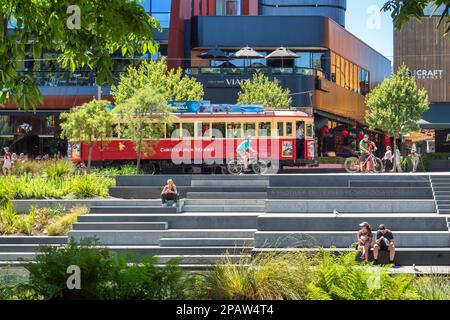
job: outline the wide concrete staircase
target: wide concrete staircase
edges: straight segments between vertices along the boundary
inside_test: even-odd
[[[430,176],[431,184],[433,192],[434,197],[436,201],[436,208],[438,213],[442,214],[446,214],[450,215],[450,175],[440,176]]]
[[[126,200],[136,202],[131,206],[123,206],[113,207],[109,205],[92,207],[89,215],[80,216],[69,235],[79,241],[86,238],[97,238],[102,246],[107,246],[115,252],[131,253],[137,258],[151,254],[157,255],[159,262],[163,264],[174,258],[178,258],[183,267],[198,269],[212,264],[226,255],[234,261],[243,258],[249,258],[254,245],[254,234],[256,230],[257,216],[263,212],[265,208],[266,189],[268,184],[268,179],[250,179],[246,177],[242,179],[224,179],[211,177],[206,178],[193,179],[183,200],[182,213],[163,211],[172,208],[162,208],[159,200],[151,200],[155,202],[149,207],[149,202],[142,204],[140,200]],[[184,188],[179,186],[179,192]]]
[[[9,264],[12,262],[19,262],[23,260],[34,260],[39,251],[41,245],[55,246],[62,246],[67,244],[68,237],[42,236],[0,236],[0,264]]]

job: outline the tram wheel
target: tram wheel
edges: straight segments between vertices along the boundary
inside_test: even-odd
[[[253,164],[252,165],[252,169],[255,174],[266,174],[268,170],[268,162],[265,160],[259,160]]]

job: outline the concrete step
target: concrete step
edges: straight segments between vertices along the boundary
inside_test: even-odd
[[[434,194],[436,196],[450,196],[450,190],[446,191],[436,191],[435,189]]]
[[[167,222],[172,229],[252,229],[256,229],[256,220],[259,213],[181,213],[176,215],[172,214],[93,214],[83,215],[78,217],[78,222],[106,222],[113,223],[128,222],[132,223],[149,222]]]
[[[432,184],[433,188],[450,188],[450,182],[437,182],[433,181]]]
[[[185,205],[183,208],[184,212],[208,212],[212,213],[217,212],[264,212],[265,206],[263,205],[234,205],[228,204],[230,205]]]
[[[332,213],[335,209],[339,212],[352,213],[371,213],[375,212],[382,213],[419,213],[436,212],[435,204],[435,200],[415,200],[411,199],[405,200],[376,200],[372,199],[366,200],[351,200],[347,199],[343,200],[276,200],[270,199],[266,201],[266,205],[265,212],[270,213]]]
[[[93,204],[93,206],[99,206],[101,207],[106,206],[110,207],[115,206],[122,207],[133,206],[160,206],[161,204],[161,200],[158,196],[153,199],[142,199],[138,200],[132,199],[119,199],[115,198],[104,200],[96,200]]]
[[[450,209],[450,204],[438,204],[439,209],[441,210]]]
[[[230,247],[254,247],[254,238],[160,238],[160,246],[163,247],[210,247],[208,246],[217,247],[221,246]]]
[[[230,193],[232,192],[227,193],[219,192],[188,192],[187,195],[188,200],[193,199],[266,199],[267,197],[267,192],[250,192],[244,193],[238,192]]]
[[[225,186],[229,187],[229,186],[233,187],[252,186],[265,187],[269,185],[269,181],[268,179],[262,180],[259,179],[247,180],[238,179],[234,180],[226,180],[218,179],[216,180],[192,180],[191,182],[191,186]]]
[[[114,213],[131,213],[135,214],[144,213],[177,213],[177,207],[161,207],[161,203],[157,206],[95,206],[90,208],[90,213],[96,213],[94,214],[105,213],[109,214]]]
[[[162,238],[233,238],[231,239],[240,238],[253,238],[256,229],[235,229],[237,230],[229,229],[200,229],[196,230],[192,229],[191,230],[181,229],[170,229],[165,232]]]
[[[395,261],[397,265],[406,265],[413,266],[411,265],[424,266],[448,266],[450,259],[450,248],[415,248],[409,247],[407,248],[396,248],[396,252]],[[277,252],[318,252],[319,249],[311,248],[255,248],[252,252],[253,255],[270,252],[270,253]],[[337,253],[342,252],[352,251],[355,249],[343,248],[329,248],[324,250],[329,250]],[[387,263],[386,252],[380,252],[379,263]],[[370,253],[370,259],[373,260],[373,255]]]
[[[25,252],[27,253],[32,252],[37,252],[44,246],[51,246],[55,247],[59,246],[63,246],[66,244],[46,244],[48,245],[42,244],[0,244],[0,253],[4,253]]]
[[[438,201],[450,201],[450,191],[448,195],[435,195],[435,200]]]
[[[137,222],[139,223],[133,222],[78,222],[73,225],[73,230],[168,230],[168,222]]]
[[[63,236],[0,236],[0,244],[14,244],[12,245],[21,244],[67,244],[68,238],[69,237]]]
[[[269,187],[267,192],[269,199],[303,199],[307,200],[318,199],[325,199],[329,200],[334,199],[432,199],[433,197],[432,189],[429,187],[410,187],[406,188],[398,187],[307,187]]]
[[[224,261],[225,259],[224,255],[182,255],[184,256],[176,255],[161,255],[157,257],[159,263],[164,264],[168,263],[172,259],[177,258],[182,267],[184,265],[213,265],[220,262]],[[244,259],[250,259],[252,255],[248,254],[249,255],[226,255],[226,261],[237,263]]]
[[[250,254],[253,247],[220,246],[218,247],[209,246],[203,247],[171,247],[149,246],[108,246],[113,252],[117,252],[139,256],[150,255],[181,255],[179,256],[188,255],[222,255],[229,254],[233,255]]]
[[[159,245],[159,239],[165,235],[166,230],[73,230],[69,232],[69,236],[79,242],[83,240],[97,238],[100,245]]]
[[[450,209],[439,209],[439,214],[441,214],[450,215]]]
[[[402,181],[398,180],[399,181],[393,181],[386,177],[386,180],[370,181],[364,178],[360,179],[349,180],[347,187],[367,187],[378,188],[376,187],[383,188],[385,187],[390,188],[409,188],[426,187],[430,187],[430,182],[425,180],[423,181],[406,180]]]
[[[4,262],[7,261],[14,262],[23,260],[28,261],[29,261],[35,260],[36,253],[28,252],[0,252],[0,261]]]
[[[348,247],[356,242],[356,232],[352,231],[259,231],[255,233],[255,247],[339,247]],[[395,231],[394,234],[396,247],[432,247],[450,247],[450,232],[448,231]]]
[[[394,216],[391,214],[374,214],[370,215],[354,214],[341,214],[338,216],[331,214],[266,214],[258,217],[257,222],[259,231],[325,231],[353,231],[358,229],[358,225],[363,221],[367,221],[375,230],[381,222],[386,225],[389,229],[396,231],[448,231],[446,218],[437,214],[403,214],[400,216]]]
[[[220,206],[237,205],[242,208],[242,207],[253,206],[265,206],[265,199],[256,199],[248,198],[246,199],[189,199],[185,200],[185,206]]]

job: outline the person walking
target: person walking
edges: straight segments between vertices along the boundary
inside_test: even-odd
[[[3,164],[2,169],[4,175],[11,174],[12,164],[12,155],[10,152],[8,147],[6,147],[2,150],[4,150],[4,160]]]

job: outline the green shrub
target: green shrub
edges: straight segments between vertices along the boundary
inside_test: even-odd
[[[97,243],[91,239],[83,244],[79,245],[72,240],[67,247],[43,247],[42,254],[38,255],[36,263],[29,263],[24,266],[30,273],[29,281],[21,288],[31,291],[36,298],[69,300],[74,299],[132,299],[136,300],[145,299],[184,299],[189,297],[189,280],[177,266],[176,261],[171,261],[167,267],[157,267],[155,258],[151,257],[145,258],[142,264],[127,264],[125,258],[121,255],[112,255],[108,249],[99,247],[92,247]],[[69,290],[66,283],[69,276],[66,271],[68,267],[74,265],[80,267],[81,285],[81,290]]]
[[[88,209],[84,207],[73,207],[69,213],[61,217],[56,218],[56,220],[47,226],[46,231],[49,236],[66,236],[72,228],[72,225],[76,222],[79,215],[87,214]]]
[[[425,276],[417,278],[414,282],[414,286],[418,294],[420,300],[450,300],[450,280],[448,277],[438,276]]]
[[[93,175],[94,174],[89,175],[75,175],[71,180],[70,185],[70,189],[77,198],[90,198],[98,196],[101,197],[108,197],[109,188],[114,184],[113,179],[101,176]]]
[[[346,158],[342,157],[319,157],[318,159],[318,163],[321,164],[344,164]]]
[[[54,161],[50,161],[49,165],[43,168],[43,173],[48,177],[53,179],[56,178],[60,178],[69,174],[74,170],[74,166],[72,162],[68,160],[58,160]]]
[[[12,204],[11,202],[7,202],[7,203],[0,207],[0,234],[11,234],[16,232],[17,222],[17,215],[15,211],[14,212]]]
[[[239,300],[244,299],[257,300],[264,299],[282,299],[299,300],[307,298],[307,285],[312,281],[311,264],[307,256],[299,253],[284,253],[282,254],[261,254],[257,256],[252,260],[244,258],[236,262],[227,257],[216,265],[213,269],[197,279],[195,294],[197,298],[206,299]]]
[[[430,170],[432,167],[432,161],[435,160],[446,160],[450,158],[450,153],[440,152],[436,153],[427,153],[423,155],[422,156],[422,161],[424,166],[426,170]]]
[[[395,300],[417,298],[415,291],[411,284],[413,276],[404,274],[400,275],[389,275],[389,267],[375,267],[357,262],[355,257],[360,253],[356,251],[340,254],[336,254],[330,251],[322,250],[316,260],[318,265],[314,268],[315,280],[308,285],[309,295],[309,299],[316,300]]]

